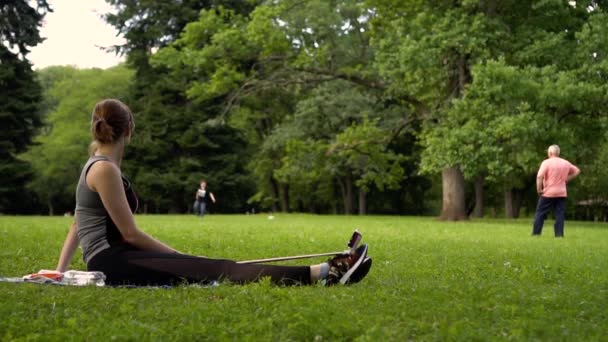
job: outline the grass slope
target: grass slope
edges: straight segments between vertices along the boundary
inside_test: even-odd
[[[137,217],[138,224],[145,230],[183,252],[221,258],[246,259],[343,250],[353,228],[360,228],[375,264],[366,279],[356,286],[324,288],[320,286],[278,287],[265,282],[241,286],[225,284],[209,288],[185,286],[168,289],[71,287],[0,283],[0,340],[245,340],[351,340],[370,341],[393,340],[487,340],[608,341],[608,227],[604,224],[566,222],[566,239],[553,239],[551,222],[547,222],[544,236],[532,239],[530,220],[512,221],[493,220],[458,223],[444,223],[431,218],[399,217],[366,217],[279,215],[271,221],[265,215],[239,216],[212,215],[204,218],[162,215]],[[0,276],[18,276],[53,267],[71,219],[60,217],[0,217]],[[78,253],[71,269],[86,269]],[[304,264],[308,261],[293,261],[288,264]]]

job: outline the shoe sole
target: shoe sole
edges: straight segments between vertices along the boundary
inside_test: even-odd
[[[357,270],[352,274],[350,278],[347,282],[346,285],[354,284],[362,280],[368,273],[371,268],[372,264],[372,258],[370,257],[366,257]]]
[[[363,244],[363,245],[359,247],[356,251],[356,253],[360,255],[359,259],[357,261],[342,277],[339,282],[341,284],[345,284],[349,281],[351,277],[357,270],[364,261],[366,259],[368,247],[367,244]],[[359,280],[362,278],[361,276]],[[370,266],[371,268],[371,263]]]

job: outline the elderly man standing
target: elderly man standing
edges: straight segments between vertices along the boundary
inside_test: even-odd
[[[560,153],[560,149],[558,145],[551,145],[548,149],[548,158],[542,162],[538,172],[536,181],[539,198],[537,205],[532,236],[539,236],[542,231],[544,220],[550,210],[553,210],[555,221],[554,227],[555,237],[563,237],[564,233],[565,207],[567,194],[566,183],[580,174],[580,169],[568,161],[559,157]]]

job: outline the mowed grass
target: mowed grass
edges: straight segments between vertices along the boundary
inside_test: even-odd
[[[608,341],[608,225],[567,221],[564,239],[553,239],[552,222],[548,220],[542,238],[531,238],[531,221],[484,220],[456,223],[440,222],[433,218],[371,216],[367,217],[279,215],[271,220],[265,215],[212,215],[201,219],[191,216],[137,216],[137,223],[146,231],[183,252],[236,260],[343,250],[354,228],[359,228],[375,262],[368,277],[355,286],[326,288],[319,286],[282,287],[265,282],[241,286],[224,284],[214,287],[182,286],[168,289],[136,288],[57,287],[44,285],[0,283],[0,340],[231,340],[235,341],[342,340],[376,341],[435,340],[485,340]],[[43,269],[53,269],[71,219],[60,217],[0,217],[0,276],[19,276]],[[86,269],[79,251],[71,269]],[[325,261],[321,259],[287,262],[295,265]]]

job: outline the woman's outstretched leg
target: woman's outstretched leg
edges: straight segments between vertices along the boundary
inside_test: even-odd
[[[126,244],[107,249],[95,255],[88,264],[88,271],[102,271],[106,276],[106,284],[111,285],[173,285],[184,283],[210,283],[216,281],[227,281],[239,284],[257,281],[265,277],[269,277],[273,283],[284,285],[306,285],[322,280],[327,285],[354,283],[360,281],[367,273],[371,266],[371,258],[367,257],[367,244],[358,248],[356,253],[346,256],[338,256],[325,263],[309,266],[284,266],[264,264],[241,264],[231,260],[206,258],[182,254],[175,254],[151,251],[143,251]]]
[[[106,282],[110,285],[173,285],[185,282],[192,283],[209,283],[215,281],[227,281],[240,284],[257,281],[264,277],[270,277],[272,282],[283,285],[311,284],[311,266],[286,266],[255,264],[239,264],[231,260],[213,259],[181,254],[171,254],[138,250],[132,247],[118,246],[107,249],[101,252],[90,261],[88,267],[89,271],[102,271],[106,276]]]

